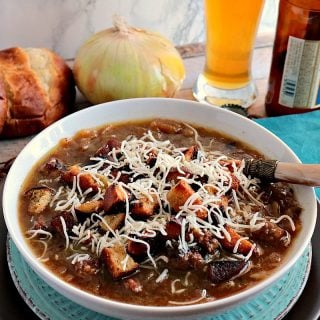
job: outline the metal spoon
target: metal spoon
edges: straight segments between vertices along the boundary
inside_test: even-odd
[[[258,178],[271,182],[279,181],[316,187],[320,187],[320,164],[306,164],[292,163],[282,162],[275,160],[261,160],[249,159],[245,161],[245,166],[243,171],[245,175]]]

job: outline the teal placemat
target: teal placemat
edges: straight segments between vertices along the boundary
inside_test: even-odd
[[[7,255],[10,272],[14,282],[21,296],[33,311],[38,315],[40,319],[53,320],[117,320],[89,310],[71,301],[60,294],[43,281],[29,266],[25,261],[10,238],[7,240]],[[312,253],[310,244],[303,254],[289,272],[273,285],[261,293],[254,299],[222,314],[204,317],[200,320],[271,320],[280,320],[292,307],[299,297],[305,286],[310,270]]]
[[[256,122],[260,124],[272,132],[280,138],[293,150],[303,163],[310,164],[320,164],[320,110],[301,114],[266,118],[262,119],[257,119]],[[319,200],[320,198],[320,188],[316,188],[316,193]]]

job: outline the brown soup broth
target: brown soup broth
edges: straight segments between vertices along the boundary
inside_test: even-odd
[[[119,277],[112,273],[107,265],[110,261],[110,257],[102,247],[98,256],[97,242],[107,231],[103,229],[95,215],[100,212],[102,217],[111,213],[105,213],[105,196],[99,199],[103,202],[103,207],[90,213],[79,212],[76,208],[73,213],[77,219],[69,227],[67,215],[63,219],[58,215],[71,209],[54,211],[60,198],[53,200],[61,186],[67,187],[68,183],[65,173],[72,166],[84,167],[96,163],[89,159],[108,141],[115,139],[120,142],[134,136],[139,139],[150,130],[157,141],[168,141],[183,153],[188,148],[195,145],[219,152],[229,159],[264,158],[257,151],[240,142],[211,130],[195,126],[191,127],[174,121],[154,120],[146,120],[134,122],[118,123],[81,131],[71,138],[65,138],[33,167],[21,190],[19,207],[21,227],[34,253],[52,272],[65,281],[81,289],[99,296],[133,304],[162,306],[204,302],[229,296],[254,285],[269,276],[281,263],[292,241],[301,227],[299,216],[301,210],[289,185],[285,184],[261,184],[259,181],[256,188],[253,181],[248,190],[258,202],[247,197],[241,185],[243,178],[239,178],[240,186],[228,189],[227,182],[219,184],[225,192],[227,203],[217,209],[223,220],[214,219],[210,222],[207,217],[195,218],[199,223],[216,225],[218,229],[202,228],[202,233],[208,231],[209,240],[199,240],[195,226],[190,222],[185,222],[186,240],[182,240],[183,229],[179,229],[179,234],[170,239],[157,229],[155,233],[157,246],[150,242],[151,255],[156,261],[157,268],[155,269],[147,254],[136,256],[126,253],[126,259],[132,258],[139,267],[133,272]],[[231,227],[239,234],[241,239],[230,250],[230,242],[224,228],[233,212],[237,212],[237,202],[234,197],[239,197],[238,202],[243,216],[243,198],[248,200],[251,206],[251,214],[259,218],[254,222],[263,225],[267,220],[270,225],[267,231],[264,227],[249,229],[231,223]],[[82,224],[88,219],[97,223],[93,236],[89,236],[80,243],[72,240],[74,225]],[[27,191],[44,187],[50,198],[42,208],[30,209],[30,202],[39,196]],[[163,227],[166,231],[168,221],[173,219],[178,213],[163,201],[163,210],[172,212],[163,214],[167,222]],[[147,217],[133,215],[134,221],[145,223],[159,214],[160,210],[157,206],[152,215]],[[222,172],[227,171],[232,177],[234,169],[222,161]],[[89,258],[90,262],[88,266],[75,256],[77,253]],[[130,208],[140,198],[130,192]],[[204,191],[198,185],[186,180],[195,192]],[[65,223],[69,238],[69,246],[66,250],[66,240],[62,219]],[[230,266],[222,263],[221,268],[216,269],[215,261],[231,261]],[[253,250],[240,252],[245,245],[244,240],[248,241]],[[188,214],[182,213],[177,219],[179,228],[183,228],[180,223]],[[241,270],[231,271],[237,266],[232,261],[243,262]],[[95,192],[89,192],[86,196],[86,202],[95,196]],[[210,243],[218,244],[214,250],[207,249]],[[130,169],[122,167],[121,176],[126,174]],[[128,243],[122,239],[121,245],[128,250]],[[43,233],[28,232],[28,230],[44,230]],[[52,159],[59,159],[59,164],[52,165]],[[118,207],[114,206],[111,214],[117,214]],[[197,177],[204,187],[208,182]],[[53,237],[49,240],[44,239],[49,232]],[[179,177],[165,192],[179,182]],[[228,273],[225,280],[220,273],[222,267],[223,274]],[[124,270],[130,267],[122,260]],[[123,223],[116,232],[122,233]],[[296,230],[291,230],[293,221]],[[115,239],[111,234],[108,241]],[[218,191],[212,191],[215,198]],[[132,231],[128,237],[134,238]],[[201,209],[193,212],[198,215]],[[194,129],[199,133],[197,139]],[[202,155],[197,151],[199,160]],[[109,184],[113,178],[109,175]],[[131,179],[140,179],[140,175]],[[68,190],[72,189],[72,180]],[[120,157],[124,154],[121,148]],[[133,178],[133,172],[128,175]],[[183,250],[183,245],[189,246]],[[111,157],[111,162],[116,159]]]

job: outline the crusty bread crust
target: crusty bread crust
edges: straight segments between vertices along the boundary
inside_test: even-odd
[[[3,129],[3,127],[6,121],[7,115],[7,102],[3,79],[1,71],[0,72],[0,136]]]
[[[75,87],[71,69],[67,66],[63,59],[48,49],[36,48],[27,49],[19,48],[10,48],[0,52],[0,68],[2,75],[2,86],[4,87],[5,99],[0,100],[0,136],[9,138],[29,135],[37,133],[55,121],[67,114],[71,109],[74,103],[75,95]],[[6,112],[5,120],[1,127],[2,113]],[[1,96],[1,83],[0,85],[0,98]]]

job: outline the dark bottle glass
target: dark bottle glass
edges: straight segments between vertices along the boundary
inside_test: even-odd
[[[320,4],[320,0],[280,0],[279,7],[279,12],[270,73],[269,79],[268,90],[265,104],[268,116],[308,112],[320,108]]]

